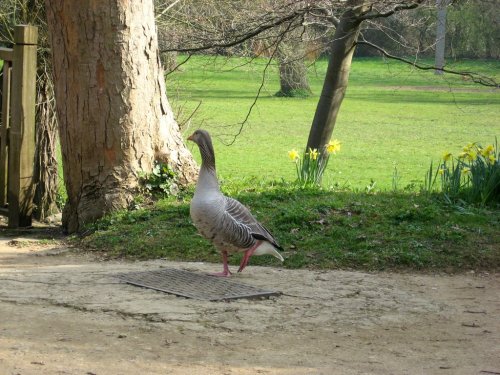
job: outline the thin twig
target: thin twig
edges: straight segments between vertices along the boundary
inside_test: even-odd
[[[285,30],[281,34],[279,38],[275,41],[273,52],[269,58],[264,68],[261,82],[256,95],[246,115],[244,120],[239,124],[239,128],[236,134],[233,135],[233,139],[228,143],[224,145],[231,146],[236,140],[238,136],[242,133],[244,126],[247,122],[260,96],[262,90],[265,84],[266,74],[267,76],[267,71],[277,51],[280,44],[283,40],[286,34],[290,30],[292,26],[292,22],[290,22]]]
[[[177,70],[183,65],[189,61],[189,60],[192,56],[192,54],[189,54],[182,62],[178,64],[171,70],[167,73],[165,74],[165,78],[166,77]]]
[[[182,129],[184,125],[190,121],[191,119],[196,113],[201,106],[202,102],[203,101],[199,101],[197,106],[196,107],[192,112],[188,118],[178,125]]]

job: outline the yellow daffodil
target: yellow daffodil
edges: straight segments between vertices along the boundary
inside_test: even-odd
[[[294,149],[293,149],[288,152],[288,154],[289,158],[293,161],[297,161],[299,158],[299,153]]]
[[[466,175],[469,175],[471,172],[470,168],[466,167],[462,169],[462,173]]]
[[[309,148],[309,156],[311,160],[315,160],[317,159],[319,154],[317,150],[318,149],[313,149]]]
[[[444,175],[445,171],[445,170],[446,169],[442,168],[438,170],[439,175]]]
[[[326,146],[326,150],[328,154],[336,154],[336,152],[340,151],[341,145],[341,143],[336,139],[332,140],[330,140],[328,144]]]
[[[466,154],[467,159],[472,162],[473,161],[477,159],[477,154],[474,150],[470,149]]]
[[[459,153],[458,156],[459,159],[463,159],[467,156],[467,152],[464,151],[464,152]]]
[[[492,145],[488,145],[488,146],[480,150],[481,155],[486,158],[487,156],[488,158],[490,154],[494,153],[494,146]]]
[[[444,162],[445,162],[449,161],[452,157],[452,153],[451,153],[447,151],[443,153],[442,158]]]
[[[490,164],[494,164],[496,160],[495,157],[495,155],[494,154],[490,154],[487,159],[488,160]]]
[[[468,143],[467,145],[463,147],[463,151],[467,153],[469,151],[473,148],[475,144],[473,143]]]

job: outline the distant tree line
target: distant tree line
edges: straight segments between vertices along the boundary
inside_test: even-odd
[[[445,56],[450,59],[468,58],[475,59],[500,59],[500,14],[498,10],[499,4],[497,0],[459,0],[453,1],[447,0],[450,2],[447,10],[445,50]],[[363,32],[364,36],[372,42],[394,54],[401,55],[418,55],[422,57],[433,57],[436,38],[436,31],[437,13],[435,8],[427,7],[421,7],[414,10],[399,13],[397,17],[384,18],[368,25]],[[377,54],[377,50],[364,46],[359,46],[357,50],[357,56],[371,56]]]
[[[287,49],[296,53],[305,52],[308,58],[329,54],[328,42],[335,31],[335,19],[345,6],[345,3],[333,0],[319,0],[311,2],[288,0],[231,1],[225,0],[216,1],[212,0],[195,1],[191,0],[155,0],[159,33],[160,49],[165,50],[191,49],[212,44],[219,45],[211,49],[203,49],[192,52],[209,54],[250,56],[270,51],[279,38],[280,45],[274,57],[283,60],[290,60]],[[496,59],[500,58],[500,14],[498,10],[498,0],[440,0],[447,3],[446,40],[446,57],[453,59],[463,58]],[[396,55],[405,56],[433,57],[435,52],[437,17],[436,0],[413,1],[420,4],[419,8],[398,11],[395,16],[373,19],[364,23],[361,32],[362,38]],[[259,27],[266,27],[294,11],[301,12],[308,7],[315,9],[302,18],[303,24],[292,22],[290,29],[283,35],[283,27],[272,27],[265,31],[258,31]],[[228,47],[220,46],[237,35],[243,35],[257,30],[259,35]],[[378,54],[377,50],[367,46],[358,46],[356,56],[372,56]],[[389,0],[372,3],[390,5],[397,2]]]

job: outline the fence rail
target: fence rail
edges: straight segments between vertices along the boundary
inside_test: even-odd
[[[14,44],[12,48],[0,47],[0,60],[3,60],[3,77],[1,101],[0,144],[0,214],[8,216],[8,227],[22,227],[31,226],[31,221],[33,206],[34,185],[33,181],[35,140],[35,108],[36,86],[36,59],[38,32],[37,27],[29,25],[17,25],[14,30]]]

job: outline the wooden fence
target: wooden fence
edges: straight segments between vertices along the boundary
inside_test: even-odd
[[[1,101],[0,145],[0,214],[8,216],[8,227],[24,227],[31,226],[31,220],[33,205],[34,186],[33,181],[35,141],[35,108],[36,86],[36,60],[38,31],[37,27],[26,25],[17,25],[14,31],[14,43],[13,48],[6,48],[0,47],[0,60],[3,60],[3,78]]]

